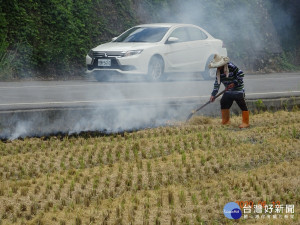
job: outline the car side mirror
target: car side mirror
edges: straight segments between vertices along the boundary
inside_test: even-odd
[[[113,36],[112,41],[114,41],[118,38],[116,37],[114,37]]]
[[[168,44],[179,42],[179,38],[175,37],[169,37],[167,41],[167,43],[170,43]]]

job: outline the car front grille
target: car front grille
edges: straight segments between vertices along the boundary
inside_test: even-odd
[[[113,69],[111,70],[118,69],[119,69],[123,71],[129,71],[137,69],[133,66],[129,65],[119,65],[117,58],[124,56],[125,53],[120,51],[110,51],[106,52],[100,51],[94,51],[93,54],[93,60],[91,65],[88,65],[88,70],[99,69],[103,69],[108,70]],[[98,66],[98,59],[104,59],[106,58],[111,60],[111,66]]]
[[[88,70],[99,69],[111,70],[118,69],[124,71],[129,71],[137,69],[133,66],[129,65],[120,65],[117,60],[116,57],[97,57],[93,59],[93,63],[90,65],[88,65]],[[98,66],[98,59],[102,59],[100,58],[107,58],[111,59],[111,66]]]
[[[93,53],[93,57],[96,58],[111,57],[120,57],[124,56],[125,53],[120,51],[109,51],[105,52],[101,51],[94,51]]]

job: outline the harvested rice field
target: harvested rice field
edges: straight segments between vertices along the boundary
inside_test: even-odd
[[[250,116],[251,128],[242,130],[237,128],[242,118],[234,115],[230,126],[220,126],[220,118],[194,117],[189,123],[185,123],[127,133],[108,135],[91,133],[69,136],[56,136],[7,141],[0,141],[0,224],[57,224],[61,225],[102,224],[180,225],[189,224],[300,224],[300,111],[296,110],[292,112],[280,111],[274,113],[264,112]],[[242,217],[236,220],[226,218],[223,212],[226,203],[237,201],[241,204]],[[259,213],[258,207],[261,203],[264,207]]]

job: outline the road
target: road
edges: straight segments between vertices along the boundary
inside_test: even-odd
[[[112,82],[99,83],[93,80],[77,81],[53,81],[19,82],[0,82],[0,111],[33,109],[83,107],[90,107],[109,104],[122,104],[127,105],[138,104],[170,104],[176,102],[199,102],[208,100],[210,94],[213,86],[213,81],[206,81],[199,79],[189,80],[181,78],[177,79],[158,83],[150,83],[139,81],[133,81],[127,82],[119,80]],[[248,99],[267,98],[276,98],[286,96],[300,96],[300,73],[278,73],[274,74],[254,75],[246,75],[245,82],[246,95]]]

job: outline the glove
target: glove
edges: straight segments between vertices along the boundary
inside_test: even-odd
[[[210,102],[214,102],[215,100],[215,96],[211,96],[210,98]]]
[[[229,84],[226,88],[226,90],[228,90],[234,88],[235,84],[233,83]]]

